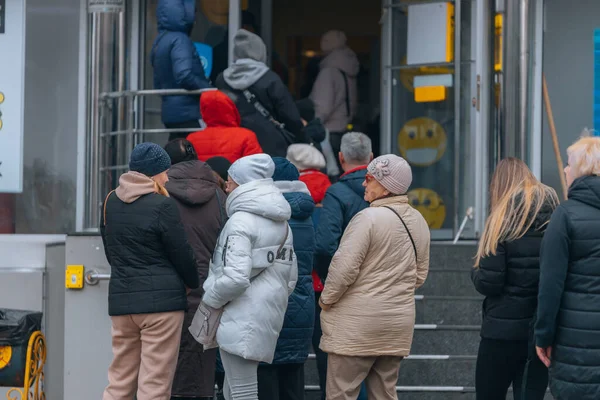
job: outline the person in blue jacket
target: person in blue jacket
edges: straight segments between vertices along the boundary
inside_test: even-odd
[[[322,281],[325,282],[330,263],[339,246],[340,241],[344,231],[352,218],[359,212],[368,207],[369,203],[364,200],[364,190],[363,184],[367,170],[367,166],[373,158],[371,139],[366,135],[359,132],[349,132],[342,136],[339,157],[340,163],[344,171],[338,182],[329,187],[324,198],[318,219],[316,234],[316,245],[314,261],[314,267]],[[327,371],[327,354],[319,349],[319,343],[322,335],[319,317],[317,318],[313,338],[313,346],[316,354],[319,379],[322,395],[325,400],[326,377]],[[359,400],[366,400],[366,389],[363,383]]]
[[[159,33],[153,44],[151,55],[151,61],[154,71],[154,89],[181,89],[192,90],[205,89],[210,87],[201,61],[190,37],[194,24],[195,16],[195,0],[159,0],[156,12]],[[167,129],[201,128],[201,118],[198,95],[188,96],[164,96],[162,100],[162,121]],[[170,133],[169,141],[181,137],[185,138],[189,133]]]
[[[274,157],[275,169],[273,180],[291,206],[292,216],[289,222],[293,236],[293,250],[298,262],[298,279],[295,290],[290,297],[282,329],[279,336],[275,352],[275,356],[271,365],[260,364],[258,371],[258,387],[260,399],[281,400],[295,400],[304,398],[304,364],[308,357],[311,341],[314,322],[315,302],[312,280],[312,271],[313,255],[315,247],[315,234],[312,219],[315,204],[305,184],[299,180],[299,173],[295,166],[284,158]]]

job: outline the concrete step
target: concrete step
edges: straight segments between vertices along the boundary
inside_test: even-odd
[[[461,385],[474,386],[476,357],[474,356],[451,356],[429,355],[417,355],[409,357],[402,362],[399,376],[398,385],[405,386],[434,386],[441,385],[446,386]],[[311,356],[305,365],[305,385],[319,385],[318,377],[315,359]]]
[[[480,296],[475,289],[470,277],[470,269],[440,269],[431,267],[427,279],[423,286],[416,291],[416,294],[442,296],[461,296],[478,297]]]
[[[398,398],[402,400],[474,400],[476,399],[474,387],[398,387]],[[318,387],[310,387],[305,392],[305,400],[319,400],[322,398]],[[513,395],[510,389],[505,400],[513,400]],[[554,400],[551,394],[547,393],[543,400]]]
[[[469,270],[474,265],[474,257],[477,251],[477,246],[474,244],[459,244],[455,245],[449,244],[439,244],[433,241],[430,250],[430,268],[441,269],[460,269]]]
[[[464,297],[448,296],[430,296],[416,295],[416,324],[422,324],[429,323],[455,325],[474,325],[481,324],[482,318],[481,314],[483,297],[481,296]]]

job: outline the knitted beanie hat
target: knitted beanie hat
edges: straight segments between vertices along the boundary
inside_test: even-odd
[[[383,187],[393,194],[399,195],[406,194],[412,182],[412,173],[411,168],[407,161],[401,157],[393,154],[388,154],[377,157],[368,165],[367,169],[368,173],[374,177]]]
[[[300,176],[298,169],[291,163],[287,159],[280,157],[272,157],[275,165],[275,170],[273,176],[273,181],[297,181]]]
[[[239,159],[229,168],[228,173],[232,180],[239,185],[243,185],[250,182],[263,179],[272,178],[275,169],[275,165],[271,157],[266,154],[262,153],[244,157]]]
[[[150,177],[157,175],[168,170],[171,166],[171,161],[169,155],[162,147],[157,144],[149,142],[146,142],[136,145],[130,156],[129,169],[132,171],[138,172]]]
[[[288,147],[287,154],[287,159],[300,171],[308,169],[322,169],[326,167],[326,160],[322,153],[316,148],[308,144],[293,144]]]

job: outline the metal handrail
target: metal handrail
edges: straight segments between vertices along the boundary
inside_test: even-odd
[[[147,96],[151,96],[155,95],[159,96],[182,95],[198,95],[205,92],[214,91],[218,90],[215,88],[208,88],[204,89],[193,90],[189,91],[184,89],[162,89],[140,90],[132,90],[111,92],[107,92],[101,93],[99,97],[102,99],[115,99],[127,97]]]
[[[471,205],[466,211],[466,212],[465,216],[455,237],[452,244],[456,244],[461,236],[463,231],[466,226],[466,224],[469,220],[473,220],[474,216],[474,209]]]
[[[137,144],[147,140],[147,135],[161,135],[169,133],[191,133],[200,129],[196,128],[166,129],[161,126],[146,127],[146,119],[149,110],[153,114],[160,114],[160,110],[155,107],[146,108],[146,97],[151,96],[198,96],[205,92],[216,91],[215,87],[191,91],[180,89],[124,90],[100,93],[96,96],[98,112],[90,116],[93,120],[88,123],[91,130],[87,145],[87,156],[89,160],[90,170],[86,177],[86,215],[84,229],[97,229],[100,219],[100,206],[106,194],[116,186],[118,178],[116,174],[126,171],[130,153]]]
[[[85,275],[85,283],[92,286],[96,285],[101,281],[110,280],[111,274],[109,273],[100,273],[95,270],[89,270]]]

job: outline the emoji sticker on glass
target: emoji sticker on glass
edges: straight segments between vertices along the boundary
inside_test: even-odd
[[[441,229],[446,217],[446,207],[441,197],[433,190],[425,188],[417,188],[408,192],[407,195],[409,200],[409,204],[421,213],[427,222],[430,229]]]
[[[408,121],[404,126],[398,135],[398,148],[402,157],[406,159],[411,165],[422,167],[430,166],[440,160],[445,152],[447,144],[447,137],[446,133],[440,124],[430,118],[420,117]]]

